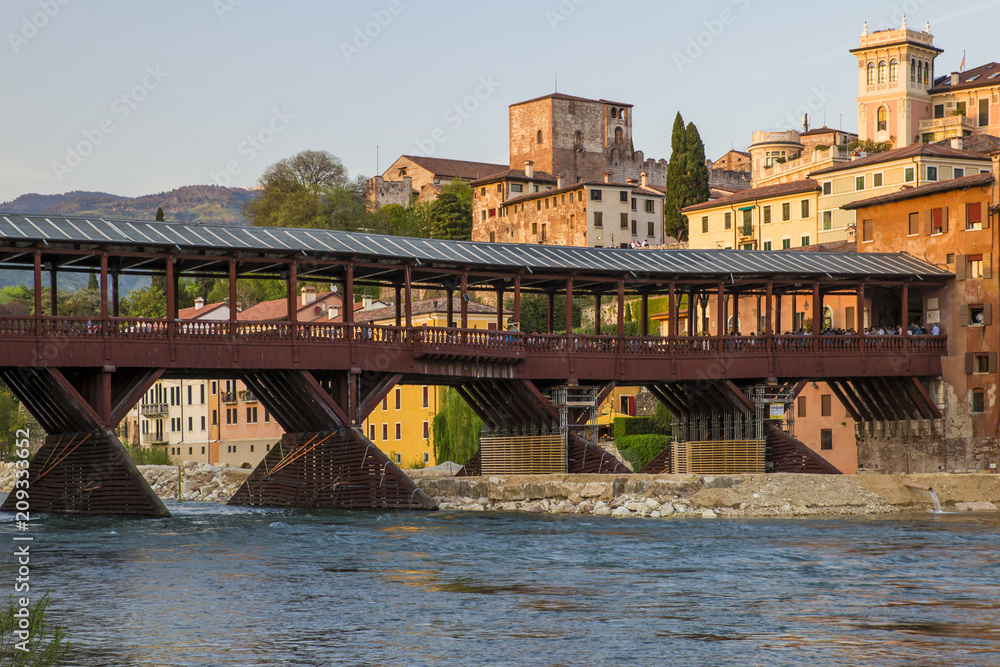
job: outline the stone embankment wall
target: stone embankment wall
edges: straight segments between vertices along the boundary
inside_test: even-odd
[[[608,515],[619,517],[753,517],[827,515],[857,515],[929,510],[932,506],[928,492],[904,486],[906,481],[934,488],[945,511],[995,511],[1000,503],[1000,474],[832,475],[761,474],[757,475],[532,475],[497,477],[444,477],[410,469],[411,478],[445,510],[489,511],[514,511]],[[227,502],[252,471],[248,469],[223,468],[189,463],[182,467],[180,481],[177,466],[140,466],[143,475],[161,498],[176,500],[179,480],[183,501]],[[0,464],[0,493],[9,492],[13,486],[16,469],[13,463]]]

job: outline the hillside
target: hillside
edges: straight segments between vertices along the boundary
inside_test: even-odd
[[[242,213],[242,207],[256,195],[254,191],[241,188],[231,188],[212,185],[183,186],[168,192],[131,198],[106,193],[77,191],[56,195],[27,194],[0,205],[0,212],[65,216],[86,216],[154,220],[158,206],[162,207],[167,221],[246,225],[247,221]]]

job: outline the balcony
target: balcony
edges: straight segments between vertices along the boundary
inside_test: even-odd
[[[239,393],[239,397],[244,401],[242,402],[249,404],[253,404],[258,403],[258,398],[254,395],[252,391],[248,390],[241,390]]]
[[[167,403],[148,403],[140,405],[140,414],[145,417],[160,417],[165,416],[168,412],[168,407]]]
[[[966,131],[970,133],[976,129],[974,119],[964,115],[950,115],[940,118],[921,120],[919,124],[919,131],[922,133],[941,133],[954,132],[954,136],[963,136]]]
[[[739,234],[741,239],[752,238],[754,237],[754,228],[752,224],[748,223],[744,223],[739,226]]]
[[[237,392],[234,390],[232,391],[225,391],[221,392],[221,401],[226,404],[231,405],[237,404],[238,400]]]

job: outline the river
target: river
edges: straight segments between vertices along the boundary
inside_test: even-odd
[[[173,503],[171,519],[151,520],[46,515],[32,518],[31,592],[50,592],[52,619],[65,627],[73,647],[68,665],[106,666],[381,665],[822,665],[1000,665],[1000,513],[918,514],[836,519],[662,520],[518,513],[326,511],[233,508],[209,503]],[[14,551],[12,515],[3,515],[0,538]],[[0,575],[13,586],[15,562],[4,556]]]

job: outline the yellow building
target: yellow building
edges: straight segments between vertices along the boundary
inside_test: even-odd
[[[442,399],[445,387],[429,385],[401,385],[393,388],[382,401],[369,415],[362,426],[364,434],[399,466],[406,467],[437,464],[434,453],[432,424]],[[447,299],[443,297],[438,299],[428,299],[412,302],[411,309],[413,327],[446,327],[448,314]],[[498,324],[496,309],[474,302],[467,302],[468,329],[496,329]],[[359,312],[354,316],[358,323],[369,322],[375,325],[394,326],[396,322],[395,306],[376,310]],[[460,301],[456,298],[453,302],[453,318],[457,318],[460,311]],[[503,318],[506,327],[506,313]]]

